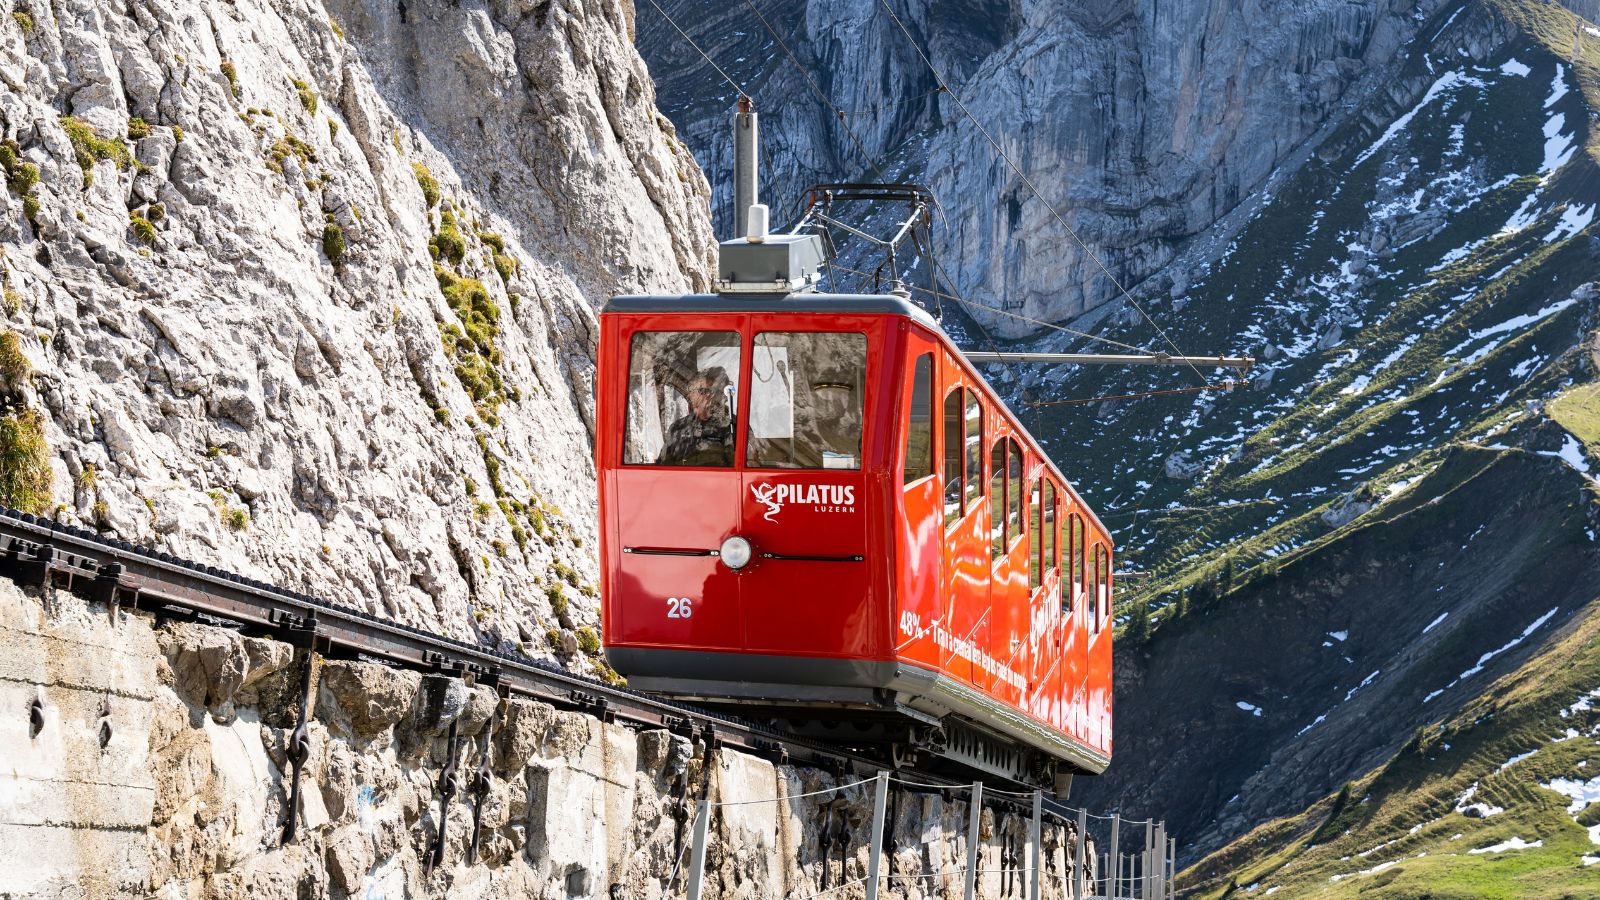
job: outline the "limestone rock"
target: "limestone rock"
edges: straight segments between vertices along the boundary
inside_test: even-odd
[[[340,0],[161,1],[128,6],[68,0],[31,6],[31,32],[6,17],[0,71],[17,76],[0,101],[0,134],[40,169],[32,219],[9,190],[0,235],[8,293],[21,303],[7,328],[51,339],[24,342],[52,456],[96,463],[94,483],[73,484],[83,469],[66,466],[45,509],[66,520],[406,623],[512,651],[520,633],[543,634],[555,619],[535,582],[559,562],[595,582],[594,480],[589,428],[596,308],[613,293],[703,288],[713,259],[705,179],[654,109],[655,90],[632,44],[632,13],[614,0],[462,7],[446,0],[377,4]],[[464,245],[459,261],[445,260],[447,284],[466,284],[494,321],[492,368],[505,390],[475,400],[448,335],[467,311],[445,295],[429,246],[449,215]],[[108,144],[81,169],[64,110]],[[240,687],[239,672],[219,670],[212,703]],[[581,600],[568,613],[577,625],[597,625],[597,610]],[[543,528],[517,510],[544,509]],[[439,194],[430,206],[419,172]]]
[[[414,699],[418,695],[422,677],[414,672],[390,668],[376,663],[329,661],[322,665],[319,684],[318,716],[325,719],[342,714],[355,735],[365,737],[375,735],[399,722],[411,711]]]

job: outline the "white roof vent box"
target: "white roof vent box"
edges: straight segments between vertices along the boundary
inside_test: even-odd
[[[748,237],[721,242],[716,290],[720,293],[789,293],[813,289],[820,281],[825,258],[821,237],[813,234],[753,234]]]

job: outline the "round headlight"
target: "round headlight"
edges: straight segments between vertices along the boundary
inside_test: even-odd
[[[731,536],[723,541],[719,549],[719,555],[723,563],[730,569],[735,571],[741,569],[751,561],[753,555],[752,546],[748,540],[739,536]]]

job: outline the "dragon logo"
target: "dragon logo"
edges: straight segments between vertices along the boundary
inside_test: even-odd
[[[776,516],[781,511],[782,505],[781,500],[773,499],[779,486],[774,484],[752,485],[751,490],[757,501],[767,507],[764,517],[767,521],[776,522]]]
[[[763,517],[770,522],[777,523],[777,517],[785,505],[791,503],[809,505],[817,512],[854,512],[855,497],[853,485],[817,485],[769,484],[750,485],[752,495],[766,510]]]

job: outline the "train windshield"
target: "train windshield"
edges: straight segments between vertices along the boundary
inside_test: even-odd
[[[747,465],[762,468],[857,469],[861,467],[864,390],[867,358],[865,334],[838,332],[765,332],[755,335],[751,364]]]
[[[731,467],[734,463],[736,393],[741,361],[741,335],[737,332],[662,331],[634,333],[631,343],[624,464]]]

